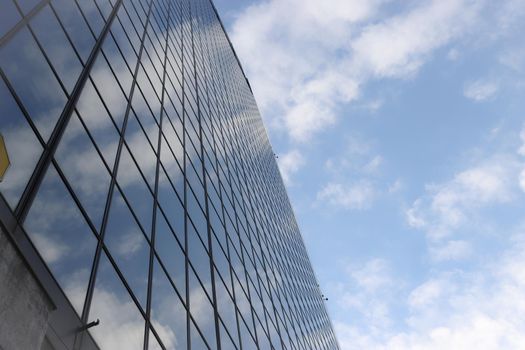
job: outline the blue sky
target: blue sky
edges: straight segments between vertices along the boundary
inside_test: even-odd
[[[253,89],[270,136],[300,226],[324,294],[330,298],[327,303],[342,349],[525,349],[525,64],[525,0],[448,0],[396,1],[382,0],[283,0],[249,1],[215,0]]]

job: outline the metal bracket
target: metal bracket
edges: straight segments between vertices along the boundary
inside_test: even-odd
[[[78,332],[82,332],[88,330],[88,329],[93,327],[99,325],[100,322],[98,318],[97,320],[89,323],[78,328],[77,331]]]

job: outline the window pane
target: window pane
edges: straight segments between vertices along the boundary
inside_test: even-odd
[[[155,248],[158,255],[180,295],[185,299],[186,288],[185,257],[183,249],[184,245],[184,236],[177,241],[173,232],[169,227],[164,217],[159,211],[157,215],[156,235],[155,242]]]
[[[78,314],[81,314],[95,250],[96,246],[96,238],[85,222],[78,208],[72,199],[55,169],[51,167],[46,175],[25,222],[24,226],[33,243],[70,300]]]
[[[88,213],[97,229],[101,228],[100,227],[107,197],[110,180],[109,172],[107,170],[75,113],[71,119],[56,153],[55,157],[61,168],[64,172],[84,208]]]
[[[93,336],[101,349],[132,349],[142,350],[144,341],[143,337],[145,327],[143,318],[127,291],[121,282],[106,256],[103,253],[98,271],[93,298],[89,315],[89,321],[100,319],[100,324],[90,329],[90,332]]]
[[[6,34],[21,18],[21,17],[17,10],[12,1],[3,0],[5,1],[0,1],[0,37]]]
[[[176,293],[157,261],[155,259],[152,292],[152,308],[151,313],[152,323],[163,343],[166,349],[186,349],[187,345],[186,334],[186,311],[179,297]]]
[[[52,5],[59,17],[63,25],[66,29],[72,41],[84,62],[86,61],[95,43],[95,40],[90,32],[86,22],[82,17],[82,15],[77,5],[73,2],[69,0],[53,0]]]
[[[207,342],[212,349],[216,349],[216,340],[214,316],[214,310],[202,286],[195,276],[194,272],[190,270],[190,312],[192,315],[196,324],[204,335]],[[194,339],[192,335],[192,346]]]
[[[22,101],[29,114],[34,121],[42,137],[47,140],[52,132],[66,102],[66,98],[61,88],[28,30],[24,28],[17,33],[13,39],[0,49],[0,65]]]
[[[58,74],[69,93],[71,93],[80,74],[82,66],[66,36],[64,32],[59,25],[56,17],[48,5],[31,20],[30,25]]]
[[[145,309],[146,304],[147,287],[149,264],[149,256],[150,252],[149,245],[119,192],[116,188],[111,206],[105,238],[105,243],[131,288],[134,294]]]
[[[17,0],[17,1],[21,8],[24,13],[27,14],[34,6],[38,4],[39,0]]]
[[[151,232],[153,201],[153,197],[149,189],[129,153],[127,149],[123,146],[117,178],[117,182],[119,183],[124,194],[130,203],[132,209],[139,221],[146,234],[149,236]]]
[[[88,81],[83,90],[77,104],[77,108],[80,115],[94,139],[103,154],[104,158],[112,170],[114,163],[119,140],[119,135],[117,130],[106,110],[93,84]]]

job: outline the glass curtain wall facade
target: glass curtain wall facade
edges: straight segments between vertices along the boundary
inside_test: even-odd
[[[49,347],[119,349],[338,349],[337,343],[262,121],[248,83],[211,0],[4,0],[0,2],[0,127],[12,163],[0,186],[0,216],[2,227],[13,239],[55,304],[46,337]]]

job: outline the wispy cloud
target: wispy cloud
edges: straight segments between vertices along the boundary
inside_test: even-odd
[[[415,349],[433,350],[444,349],[467,349],[478,348],[490,350],[505,349],[520,349],[525,347],[525,322],[521,316],[525,311],[525,303],[521,302],[525,296],[525,285],[523,277],[523,268],[525,264],[525,236],[523,230],[519,230],[512,238],[513,243],[509,249],[495,256],[481,268],[469,272],[453,271],[443,271],[435,273],[418,285],[410,288],[402,287],[392,291],[391,286],[402,285],[402,281],[390,274],[387,279],[388,283],[373,293],[366,292],[367,287],[359,288],[351,279],[339,287],[340,293],[338,297],[341,306],[353,311],[354,322],[334,322],[343,350],[364,349],[398,350]],[[372,324],[368,319],[370,311],[377,310],[379,304],[381,308],[382,322]],[[393,317],[392,310],[401,305],[408,309],[405,317]],[[345,304],[351,295],[360,297],[353,297],[354,303]],[[366,305],[365,309],[357,309],[355,305]],[[380,277],[382,272],[375,271]],[[373,276],[375,272],[367,270]],[[349,289],[353,292],[341,292]]]
[[[514,190],[517,184],[516,179],[519,162],[513,157],[509,155],[495,155],[458,173],[450,181],[439,184],[432,184],[427,187],[427,195],[417,199],[411,207],[406,212],[408,224],[414,228],[423,229],[431,239],[438,239],[449,236],[457,229],[466,223],[472,226],[475,215],[474,211],[485,207],[510,201],[514,196]]]
[[[369,182],[364,181],[363,181],[349,185],[344,185],[340,183],[329,183],[322,188],[317,195],[317,199],[320,201],[325,201],[331,205],[337,206],[346,209],[366,209],[370,206],[372,201],[375,196],[375,190]]]
[[[336,123],[341,111],[341,107],[359,98],[362,86],[372,79],[387,78],[406,78],[414,75],[431,56],[434,51],[463,36],[477,23],[482,4],[466,0],[429,1],[415,6],[404,6],[387,18],[381,19],[377,15],[386,11],[384,4],[389,1],[376,0],[367,2],[334,0],[323,1],[273,0],[251,6],[241,13],[233,26],[232,39],[253,84],[256,96],[265,117],[270,120],[270,125],[284,126],[292,140],[304,142]]]
[[[475,101],[481,101],[486,100],[496,95],[498,91],[499,87],[495,81],[487,80],[476,80],[466,84],[463,91],[464,96]]]
[[[355,316],[354,319],[367,320],[363,323],[370,327],[387,328],[390,326],[391,316],[390,303],[396,293],[395,281],[392,275],[390,263],[383,259],[375,258],[367,261],[362,264],[348,264],[345,268],[345,274],[337,285],[333,288],[336,295],[336,301],[339,307],[346,312]],[[385,290],[391,291],[390,296],[386,296]]]

